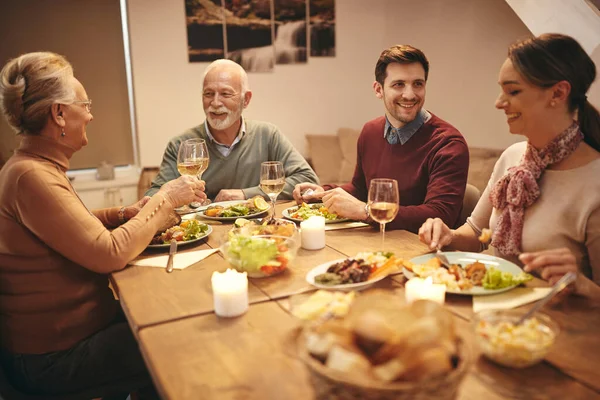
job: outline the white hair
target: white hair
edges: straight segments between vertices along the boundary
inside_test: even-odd
[[[38,134],[47,121],[50,107],[55,103],[70,104],[75,100],[75,91],[70,83],[70,79],[73,75],[73,69],[69,62],[62,56],[49,52],[35,52],[25,54],[9,61],[0,72],[0,108],[10,126],[18,133]]]
[[[241,65],[231,60],[227,59],[217,59],[207,66],[203,74],[203,82],[209,72],[216,68],[221,68],[233,70],[239,74],[241,83],[242,95],[249,91],[248,77],[246,72]]]

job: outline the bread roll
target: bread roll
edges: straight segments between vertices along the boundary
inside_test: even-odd
[[[368,356],[373,354],[385,343],[392,340],[395,334],[394,329],[387,323],[385,316],[379,312],[372,310],[364,313],[354,320],[351,327],[356,337],[356,343],[361,350]]]
[[[348,375],[353,375],[359,380],[371,375],[371,365],[367,358],[360,353],[357,353],[346,349],[337,345],[332,347],[327,358],[326,365],[330,369],[341,372]]]
[[[425,350],[419,354],[419,357],[415,358],[411,366],[401,378],[405,380],[417,381],[418,380],[430,378],[448,373],[452,368],[451,356],[443,346],[436,346]]]

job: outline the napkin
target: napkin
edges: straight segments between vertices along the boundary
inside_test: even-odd
[[[218,249],[208,249],[206,250],[202,250],[180,253],[176,253],[173,260],[173,269],[184,269],[202,260],[218,251]],[[129,263],[130,265],[143,266],[162,268],[166,268],[168,257],[168,255],[160,255],[162,256],[151,257],[140,259],[135,259]]]
[[[483,296],[473,296],[473,311],[478,312],[484,310],[501,310],[514,308],[539,300],[549,293],[553,288],[543,288],[537,287],[533,288],[525,287],[521,287],[500,294]]]
[[[345,223],[341,223],[327,224],[325,226],[325,231],[332,230],[345,229],[356,228],[360,227],[369,226],[368,224],[361,222],[349,222]]]

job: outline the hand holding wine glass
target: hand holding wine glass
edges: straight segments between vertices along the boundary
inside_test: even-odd
[[[201,179],[202,173],[209,167],[209,155],[207,146],[204,139],[195,138],[186,140],[180,144],[177,160],[177,168],[180,174],[183,175],[195,176],[199,179]],[[190,203],[195,208],[199,207],[205,203]],[[206,202],[211,203],[208,198]]]
[[[399,208],[399,195],[397,181],[393,179],[379,178],[371,180],[368,195],[368,203],[367,207],[370,215],[373,220],[380,223],[380,228],[382,235],[382,251],[384,250],[385,230],[385,224],[392,221],[397,215]]]
[[[275,202],[280,192],[282,192],[285,185],[285,174],[283,164],[277,161],[262,162],[261,164],[260,187],[263,192],[268,195],[271,200],[273,212],[272,213],[271,219],[275,217]]]

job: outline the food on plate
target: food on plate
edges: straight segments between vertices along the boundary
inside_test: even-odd
[[[486,228],[484,228],[478,238],[479,241],[484,244],[488,244],[491,240],[492,236],[492,232],[490,229]]]
[[[173,239],[179,242],[182,241],[188,241],[200,238],[202,236],[208,231],[208,225],[207,225],[196,220],[187,220],[168,229],[162,233],[154,236],[150,244],[164,244],[168,243]]]
[[[221,205],[217,204],[209,206],[204,212],[204,215],[210,217],[220,217],[224,218],[241,217],[260,213],[266,211],[269,207],[268,203],[259,195],[247,200],[246,202],[235,204],[225,207]]]
[[[290,211],[289,216],[294,219],[305,220],[312,216],[322,216],[327,220],[332,221],[337,219],[341,219],[337,214],[331,213],[328,210],[322,203],[316,203],[312,204],[302,203],[303,204],[294,211]]]
[[[292,308],[292,314],[298,318],[308,321],[321,320],[325,320],[331,318],[337,318],[345,316],[348,312],[350,306],[356,295],[354,291],[348,292],[339,292],[322,290],[318,290],[310,296],[307,300]]]
[[[524,272],[515,275],[509,272],[503,272],[494,267],[487,268],[484,264],[478,261],[465,265],[454,264],[448,269],[442,267],[441,263],[437,257],[433,257],[423,264],[412,264],[410,267],[412,272],[417,276],[423,278],[431,277],[433,283],[441,284],[445,284],[448,289],[456,291],[468,290],[475,286],[481,287],[492,290],[504,288],[521,284],[533,279],[531,275]],[[406,262],[404,266],[406,269]]]
[[[524,283],[532,279],[532,275],[522,272],[518,275],[514,275],[509,272],[504,272],[497,269],[491,266],[487,271],[484,277],[482,282],[482,286],[487,289],[498,289]]]
[[[491,311],[478,314],[475,323],[475,330],[478,343],[484,355],[497,363],[510,367],[523,368],[534,364],[543,359],[556,339],[558,328],[547,316],[539,314],[525,321],[519,325],[514,324],[520,316],[516,312],[504,311]]]
[[[295,223],[287,220],[274,218],[270,219],[265,219],[264,221],[250,220],[242,218],[237,218],[234,223],[234,228],[229,231],[229,237],[235,234],[244,234],[253,236],[260,235],[272,235],[292,237],[298,232]]]
[[[295,239],[289,237],[277,236],[253,236],[238,234],[240,235],[233,235],[221,248],[221,250],[231,265],[237,270],[241,272],[247,272],[249,277],[259,277],[270,276],[281,272],[285,270],[293,257],[294,252],[297,248]]]
[[[428,300],[419,300],[408,306],[403,306],[396,295],[388,292],[374,291],[357,297],[351,305],[348,315],[342,319],[328,320],[320,324],[307,326],[304,330],[305,347],[309,354],[328,368],[345,374],[349,379],[364,383],[374,380],[381,382],[412,381],[442,376],[451,372],[461,361],[459,354],[458,340],[451,314],[441,306]]]
[[[370,279],[374,279],[380,276],[388,274],[399,266],[400,261],[395,258],[393,253],[375,252],[361,252],[354,257],[335,263],[328,267],[327,272],[314,276],[315,283],[331,286],[343,284],[348,284],[364,282]]]

